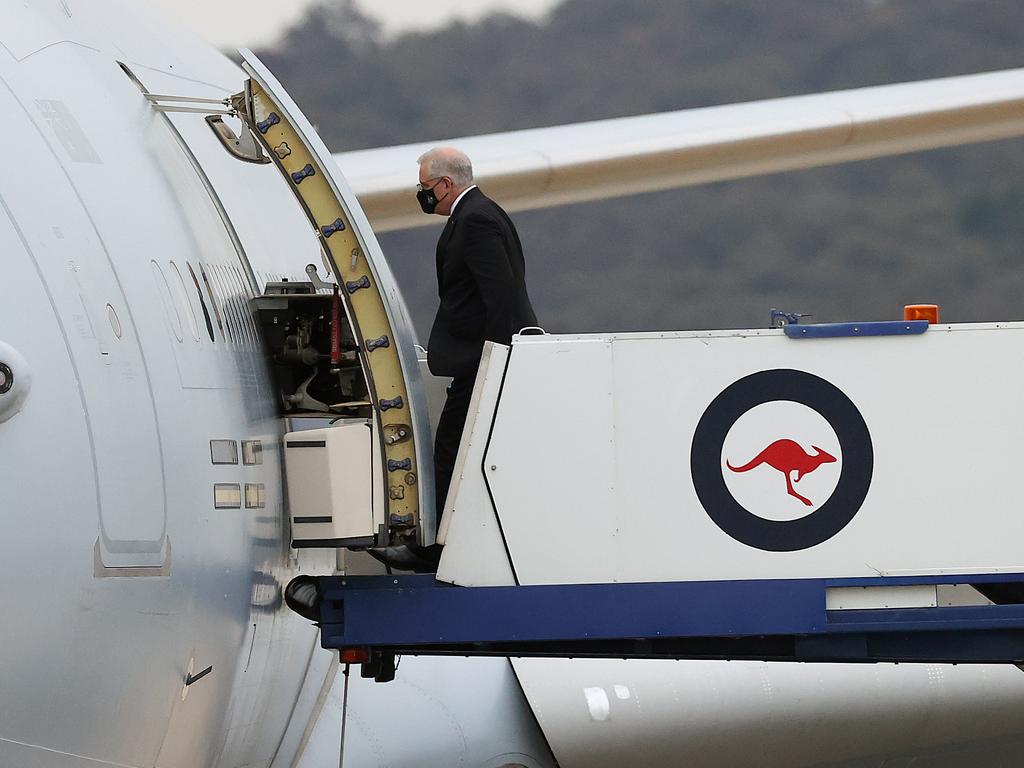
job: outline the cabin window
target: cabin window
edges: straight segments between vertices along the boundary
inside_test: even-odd
[[[211,342],[216,342],[212,319],[204,298],[202,290],[195,272],[190,263],[186,262],[188,269],[198,296],[203,313],[206,327]]]
[[[179,304],[184,305],[184,313],[189,331],[194,341],[200,341],[200,332],[198,323],[194,308],[189,298],[184,279],[178,266],[171,260],[170,266],[173,277],[172,281],[175,294]]]

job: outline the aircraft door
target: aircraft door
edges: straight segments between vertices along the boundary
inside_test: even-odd
[[[72,347],[85,386],[100,490],[100,547],[103,564],[108,567],[157,566],[164,562],[165,506],[164,481],[153,394],[131,312],[110,265],[104,264],[97,253],[85,251],[64,263],[65,273],[79,294],[76,316],[78,338]]]
[[[101,236],[63,164],[101,162],[69,106],[64,101],[42,100],[24,108],[7,89],[0,88],[0,107],[11,135],[19,136],[19,151],[6,154],[0,193],[8,202],[12,220],[25,223],[26,247],[33,253],[71,354],[84,402],[100,506],[98,546],[102,567],[162,566],[166,555],[166,518],[164,477],[154,399],[146,363],[130,307]],[[34,194],[25,191],[23,179],[33,179]],[[60,216],[48,216],[47,211],[60,211]]]
[[[250,76],[243,93],[232,97],[232,102],[281,174],[315,229],[337,287],[337,302],[342,305],[354,335],[374,417],[381,476],[376,482],[384,508],[383,521],[374,529],[363,530],[382,544],[433,543],[435,524],[432,457],[426,399],[419,376],[412,325],[398,286],[358,201],[316,131],[274,77],[251,51],[241,50],[242,66]]]

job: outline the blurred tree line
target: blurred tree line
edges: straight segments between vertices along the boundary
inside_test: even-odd
[[[387,38],[347,0],[333,0],[315,8],[272,49],[259,52],[337,151],[1024,66],[1024,3],[1014,0],[566,0],[539,24],[500,14],[471,25],[458,23],[439,31]],[[1012,140],[516,214],[527,255],[529,288],[543,326],[555,332],[764,326],[771,306],[813,314],[820,321],[898,318],[905,302],[939,302],[945,320],[1024,319],[1024,265],[1020,264],[1024,231],[1024,141]],[[435,305],[434,244],[443,219],[430,228],[382,235],[381,240],[408,300],[421,336],[425,338]],[[410,195],[416,168],[410,167]]]

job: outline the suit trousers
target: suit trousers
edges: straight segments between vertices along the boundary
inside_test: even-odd
[[[439,421],[435,437],[434,452],[436,507],[438,530],[440,530],[441,518],[447,496],[466,419],[475,380],[475,371],[473,375],[455,377],[447,389],[447,397]]]

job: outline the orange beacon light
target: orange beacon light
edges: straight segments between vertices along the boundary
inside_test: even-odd
[[[904,306],[904,321],[919,320],[926,320],[931,324],[937,324],[939,321],[939,307],[935,304],[910,304]]]

